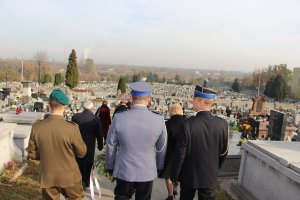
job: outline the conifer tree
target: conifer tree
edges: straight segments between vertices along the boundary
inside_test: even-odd
[[[78,69],[77,58],[76,53],[74,49],[72,49],[72,51],[69,57],[69,61],[66,72],[65,79],[66,77],[65,83],[68,87],[73,88],[77,86],[79,82],[79,76]]]
[[[233,83],[231,87],[234,92],[240,92],[241,90],[241,83],[240,85],[239,79],[236,78]]]
[[[264,93],[267,96],[273,98],[277,101],[282,101],[286,96],[288,92],[288,87],[287,83],[283,77],[280,74],[274,77],[271,77],[268,81],[265,88]]]
[[[125,77],[121,76],[119,79],[117,90],[121,90],[121,93],[126,93],[126,81]]]
[[[51,83],[52,82],[52,78],[50,74],[44,74],[43,77],[42,82],[43,84],[47,83]]]
[[[60,85],[62,82],[62,78],[60,73],[56,73],[55,76],[54,85]]]

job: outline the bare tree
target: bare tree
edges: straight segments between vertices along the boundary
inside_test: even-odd
[[[47,52],[42,50],[37,50],[37,51],[34,55],[34,60],[37,62],[38,66],[38,82],[40,85],[41,79],[41,67],[45,62],[47,59]]]

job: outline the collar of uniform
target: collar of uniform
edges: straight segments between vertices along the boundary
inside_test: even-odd
[[[135,104],[134,103],[133,108],[143,109],[147,109],[147,106],[143,104]]]
[[[205,110],[201,110],[195,115],[198,116],[207,115],[211,115],[211,111]]]
[[[84,109],[83,112],[86,113],[92,113],[92,111],[88,109]]]
[[[65,119],[64,116],[60,115],[50,114],[49,118],[61,119]]]
[[[133,106],[146,107],[146,105],[142,104],[134,104]]]

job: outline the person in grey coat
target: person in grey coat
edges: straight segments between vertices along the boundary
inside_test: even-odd
[[[163,170],[167,141],[167,133],[164,120],[161,116],[152,112],[147,109],[147,106],[150,101],[150,97],[151,91],[154,87],[150,83],[144,82],[135,82],[130,85],[133,102],[133,107],[129,110],[117,113],[113,120],[108,133],[106,148],[106,169],[117,179],[117,183],[114,192],[116,200],[121,199],[131,199],[134,190],[136,192],[135,197],[136,200],[150,200],[151,198],[152,187],[154,178],[157,177],[157,171]]]

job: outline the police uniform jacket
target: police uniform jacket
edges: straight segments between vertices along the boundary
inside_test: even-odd
[[[199,111],[196,116],[186,119],[183,125],[183,130],[179,136],[176,145],[175,156],[172,170],[171,179],[176,180],[179,178],[180,183],[191,188],[198,188],[215,189],[217,185],[218,174],[218,170],[227,153],[228,143],[228,123],[223,119],[212,115],[210,111]]]
[[[152,181],[157,175],[157,169],[162,169],[164,161],[166,149],[167,137],[165,122],[161,116],[148,110],[146,106],[138,105],[134,105],[132,109],[126,111],[120,112],[116,114],[109,129],[106,147],[106,169],[113,169],[113,176],[120,179],[130,182],[143,182]]]
[[[81,181],[81,175],[74,156],[84,157],[86,153],[86,146],[80,135],[80,131],[77,124],[66,121],[63,116],[55,115],[50,115],[49,117],[43,120],[35,122],[32,127],[28,148],[28,158],[35,160],[40,160],[40,182],[41,188],[59,187],[63,188],[72,186]]]
[[[89,162],[93,162],[94,160],[95,148],[96,138],[97,140],[97,146],[99,150],[102,150],[103,146],[103,137],[100,118],[98,116],[94,115],[92,111],[85,109],[83,112],[75,114],[72,118],[72,121],[79,125],[79,127],[81,134],[82,138],[84,141],[87,147],[87,155],[83,158]]]

